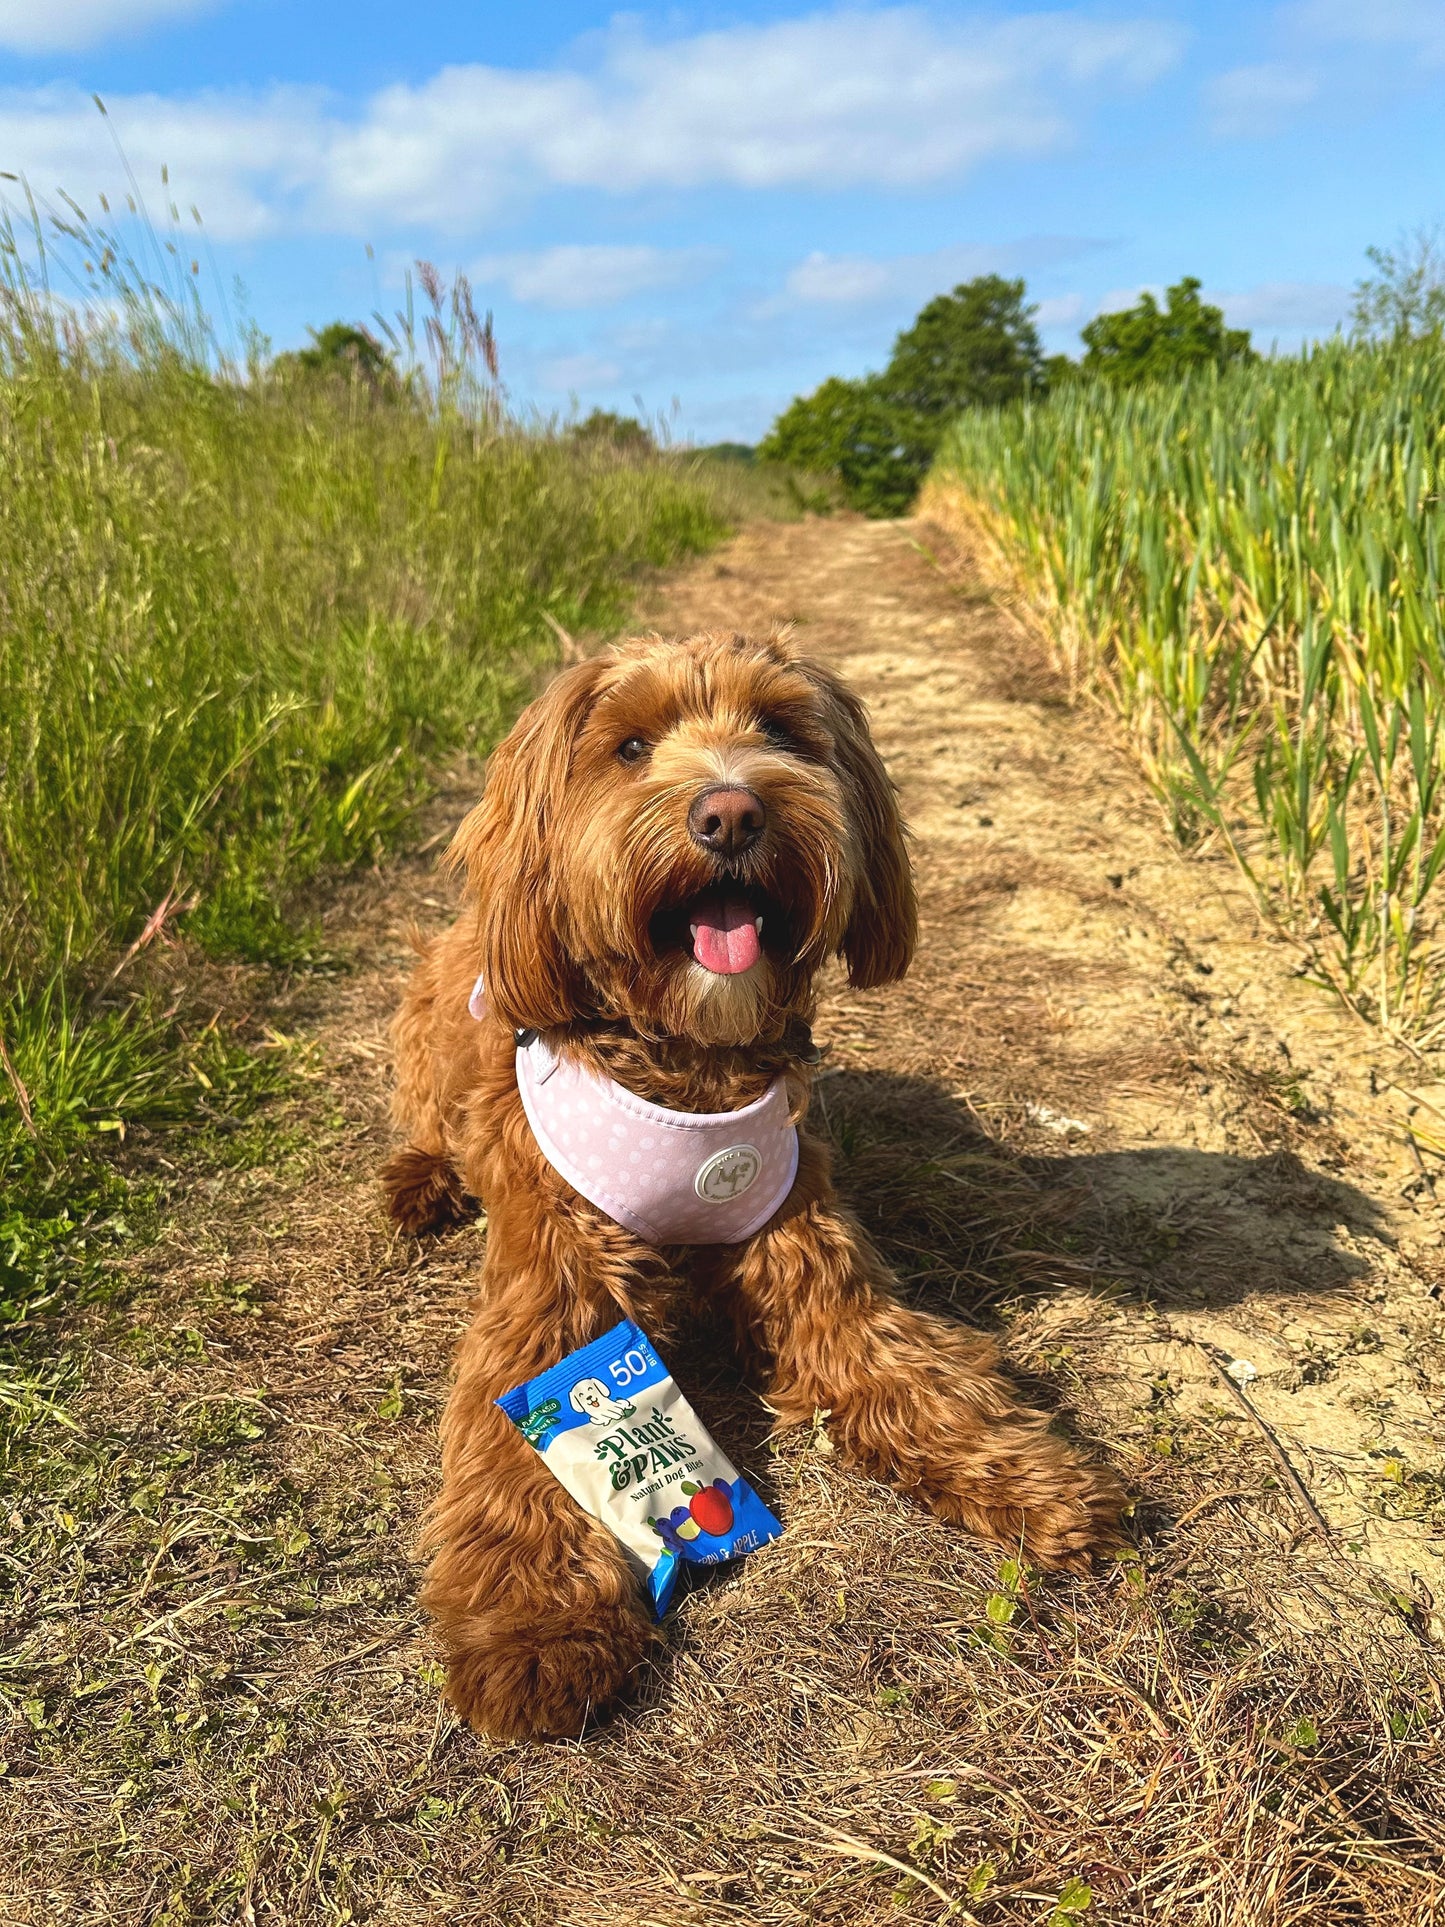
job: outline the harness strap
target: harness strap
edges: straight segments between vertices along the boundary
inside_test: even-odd
[[[635,1234],[654,1245],[738,1243],[754,1235],[785,1202],[796,1176],[799,1152],[797,1128],[790,1118],[786,1079],[778,1076],[759,1099],[737,1111],[707,1114],[673,1111],[635,1095],[617,1082],[552,1051],[536,1033],[520,1033],[516,1057],[517,1082],[526,1115],[543,1156],[576,1191]],[[479,977],[467,1006],[474,1018],[486,1011],[484,984]]]

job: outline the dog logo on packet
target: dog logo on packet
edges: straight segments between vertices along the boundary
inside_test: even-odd
[[[643,1583],[659,1617],[665,1612],[683,1564],[719,1564],[743,1556],[780,1535],[781,1524],[710,1438],[645,1335],[631,1320],[625,1322],[496,1401],[570,1494],[614,1534]]]
[[[604,1425],[634,1416],[636,1409],[635,1405],[623,1405],[611,1398],[605,1385],[595,1377],[579,1380],[570,1393],[569,1402],[573,1410],[584,1414],[591,1424]]]
[[[719,1152],[707,1160],[697,1173],[694,1188],[698,1196],[708,1202],[727,1203],[740,1196],[750,1188],[760,1173],[763,1160],[757,1148],[750,1144],[740,1144]]]

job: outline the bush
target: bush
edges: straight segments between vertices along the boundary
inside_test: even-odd
[[[763,460],[838,478],[848,505],[875,517],[906,513],[929,466],[932,445],[917,423],[905,421],[876,378],[854,381],[831,378],[810,396],[797,399],[778,419],[758,449]]]
[[[837,477],[849,505],[875,517],[906,513],[930,464],[948,421],[963,408],[995,406],[1043,388],[1045,366],[1022,283],[989,274],[929,301],[912,326],[897,337],[888,366],[881,374],[857,380],[831,379],[784,410],[759,448],[761,457]]]
[[[751,467],[757,460],[759,451],[752,445],[729,441],[701,446],[693,451],[700,457],[717,462],[734,463]]]
[[[898,336],[881,382],[890,400],[903,415],[934,425],[934,443],[945,422],[966,407],[996,407],[1042,389],[1044,382],[1044,360],[1031,309],[1025,305],[1025,282],[986,274],[928,302],[911,327]]]
[[[588,416],[567,431],[568,438],[577,445],[609,448],[622,455],[646,457],[657,453],[656,439],[650,429],[634,417],[623,416],[611,411],[594,409]]]
[[[1247,331],[1226,328],[1222,310],[1200,299],[1200,280],[1188,276],[1167,290],[1164,310],[1147,290],[1133,308],[1095,317],[1081,332],[1086,349],[1081,372],[1124,384],[1153,380],[1175,380],[1192,369],[1206,366],[1218,369],[1257,360]]]
[[[312,346],[278,355],[270,364],[268,373],[273,380],[321,379],[346,383],[359,382],[378,397],[399,398],[405,391],[393,361],[382,343],[368,330],[338,320],[319,330],[311,330]]]
[[[1401,237],[1394,249],[1371,247],[1365,251],[1376,273],[1358,282],[1353,292],[1352,327],[1359,338],[1405,342],[1445,334],[1445,241],[1439,226],[1422,228]]]

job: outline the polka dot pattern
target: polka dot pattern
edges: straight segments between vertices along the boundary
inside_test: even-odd
[[[782,1204],[792,1187],[798,1160],[797,1130],[789,1119],[785,1083],[780,1077],[759,1100],[739,1111],[715,1114],[675,1113],[641,1099],[617,1084],[553,1054],[535,1037],[517,1050],[518,1087],[537,1142],[548,1160],[581,1195],[651,1244],[730,1244],[751,1237]]]

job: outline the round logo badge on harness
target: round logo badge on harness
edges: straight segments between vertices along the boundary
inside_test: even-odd
[[[728,1203],[739,1197],[751,1187],[762,1169],[762,1155],[754,1145],[744,1143],[723,1150],[710,1157],[700,1168],[695,1179],[694,1188],[699,1198],[711,1203],[721,1204]]]

